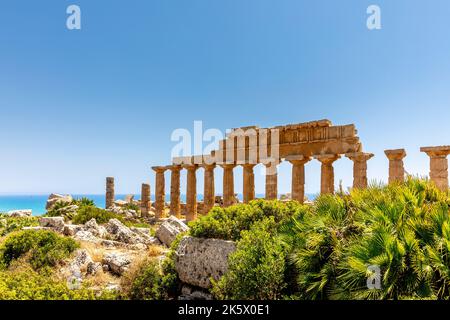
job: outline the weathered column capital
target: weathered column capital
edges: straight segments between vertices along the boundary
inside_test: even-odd
[[[329,165],[341,158],[341,156],[337,154],[325,154],[321,155],[315,155],[314,158],[319,161],[323,164],[325,165]]]
[[[183,163],[182,168],[187,170],[188,171],[196,171],[199,167],[198,165],[194,164],[184,164]]]
[[[246,163],[244,164],[240,164],[240,166],[242,166],[244,170],[252,170],[257,164]]]
[[[181,171],[182,170],[182,166],[180,165],[168,165],[170,166],[166,166],[166,169],[171,171],[173,172],[177,171]]]
[[[164,173],[168,168],[168,166],[156,166],[152,167],[152,169],[153,170],[157,173]]]
[[[204,163],[198,166],[205,169],[205,171],[208,170],[214,170],[216,167],[216,163],[208,164]]]
[[[450,153],[450,146],[438,146],[434,147],[422,147],[421,146],[420,151],[425,153],[430,157],[435,157],[433,158],[442,157],[447,157]]]
[[[391,149],[389,150],[385,150],[385,154],[389,160],[393,161],[396,160],[401,160],[406,157],[407,153],[406,153],[405,149]]]
[[[224,169],[233,169],[238,165],[234,163],[225,163],[218,165]]]
[[[365,162],[369,160],[373,157],[374,157],[374,154],[372,153],[357,152],[355,153],[349,153],[345,154],[346,157],[355,162]]]
[[[285,160],[289,162],[293,165],[303,165],[310,161],[312,158],[308,156],[300,155],[290,155],[285,158]]]

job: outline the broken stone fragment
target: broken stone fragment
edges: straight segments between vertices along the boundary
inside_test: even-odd
[[[63,217],[42,217],[40,218],[39,219],[39,223],[41,227],[46,227],[50,228],[55,231],[60,233],[64,233],[63,232],[65,226],[64,219]]]
[[[130,257],[124,254],[112,253],[108,253],[104,256],[103,260],[103,264],[108,266],[109,270],[113,273],[117,275],[121,275],[128,270],[129,267],[131,263],[131,261]]]
[[[169,247],[175,239],[177,235],[181,233],[189,230],[189,227],[183,222],[179,219],[174,216],[171,216],[165,220],[160,226],[156,232],[156,237],[164,244]]]
[[[30,209],[25,209],[23,210],[13,210],[8,212],[7,214],[11,217],[31,217],[32,215],[32,210]]]
[[[73,201],[73,200],[72,196],[68,195],[55,194],[51,194],[48,198],[46,205],[46,209],[47,211],[52,209],[56,203],[61,203],[61,202],[65,203],[69,203]]]

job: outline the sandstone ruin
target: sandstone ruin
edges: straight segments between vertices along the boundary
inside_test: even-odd
[[[196,219],[198,214],[206,214],[216,205],[214,182],[214,169],[218,166],[223,169],[223,197],[221,205],[227,207],[236,203],[234,183],[234,169],[238,166],[243,167],[243,202],[247,203],[255,198],[254,167],[259,164],[266,166],[265,199],[278,199],[278,180],[277,167],[284,160],[292,164],[291,199],[303,203],[305,198],[305,165],[314,159],[321,163],[321,194],[334,193],[335,178],[333,164],[344,155],[353,162],[353,188],[364,188],[368,187],[367,163],[375,154],[364,152],[354,124],[335,126],[328,119],[311,122],[266,128],[261,128],[254,126],[233,129],[219,144],[219,148],[206,155],[173,158],[171,165],[151,167],[155,172],[155,219],[165,218],[166,207],[165,198],[165,172],[170,170],[170,215],[180,218],[184,210],[187,222]],[[441,191],[448,191],[448,162],[447,157],[450,153],[450,146],[420,148],[430,157],[430,178]],[[404,149],[384,150],[389,162],[389,184],[400,183],[405,180],[405,172],[403,160],[407,155]],[[197,179],[196,174],[199,169],[204,169],[204,182],[203,203],[197,203]],[[142,186],[143,217],[148,216],[150,205],[150,185]],[[107,178],[106,208],[114,204],[114,178]],[[187,170],[186,205],[181,204],[180,177],[181,170]]]

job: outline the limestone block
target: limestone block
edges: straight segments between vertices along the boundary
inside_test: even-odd
[[[60,233],[64,233],[63,232],[65,226],[64,219],[63,217],[42,217],[40,218],[39,219],[39,223],[41,227],[46,227],[51,228],[51,229]]]
[[[176,251],[175,267],[181,281],[188,284],[206,289],[211,287],[210,277],[217,280],[228,270],[228,258],[231,253],[235,251],[236,247],[235,242],[216,239],[205,239],[186,236],[181,241]]]
[[[169,247],[179,233],[187,231],[189,227],[179,219],[171,215],[167,220],[163,222],[156,232],[156,237],[164,244]]]

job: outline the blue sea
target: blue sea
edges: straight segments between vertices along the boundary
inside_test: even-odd
[[[33,215],[41,215],[46,212],[45,207],[48,195],[0,195],[0,212],[6,212],[11,210],[28,209],[32,210]],[[71,195],[76,199],[84,197],[91,199],[95,202],[96,206],[104,208],[105,206],[105,195],[93,194],[87,194],[85,195]],[[116,195],[116,200],[125,198],[125,195]],[[317,196],[308,194],[307,196],[309,199],[313,199]],[[181,195],[181,201],[185,202],[185,195]],[[199,202],[203,199],[203,195],[198,195]],[[261,198],[265,196],[261,194],[257,194],[256,197]],[[170,201],[170,196],[166,194],[166,201]],[[140,196],[135,196],[135,200],[139,200]],[[239,197],[242,202],[242,195],[238,195],[238,199]],[[152,201],[154,201],[154,196],[152,196]]]

